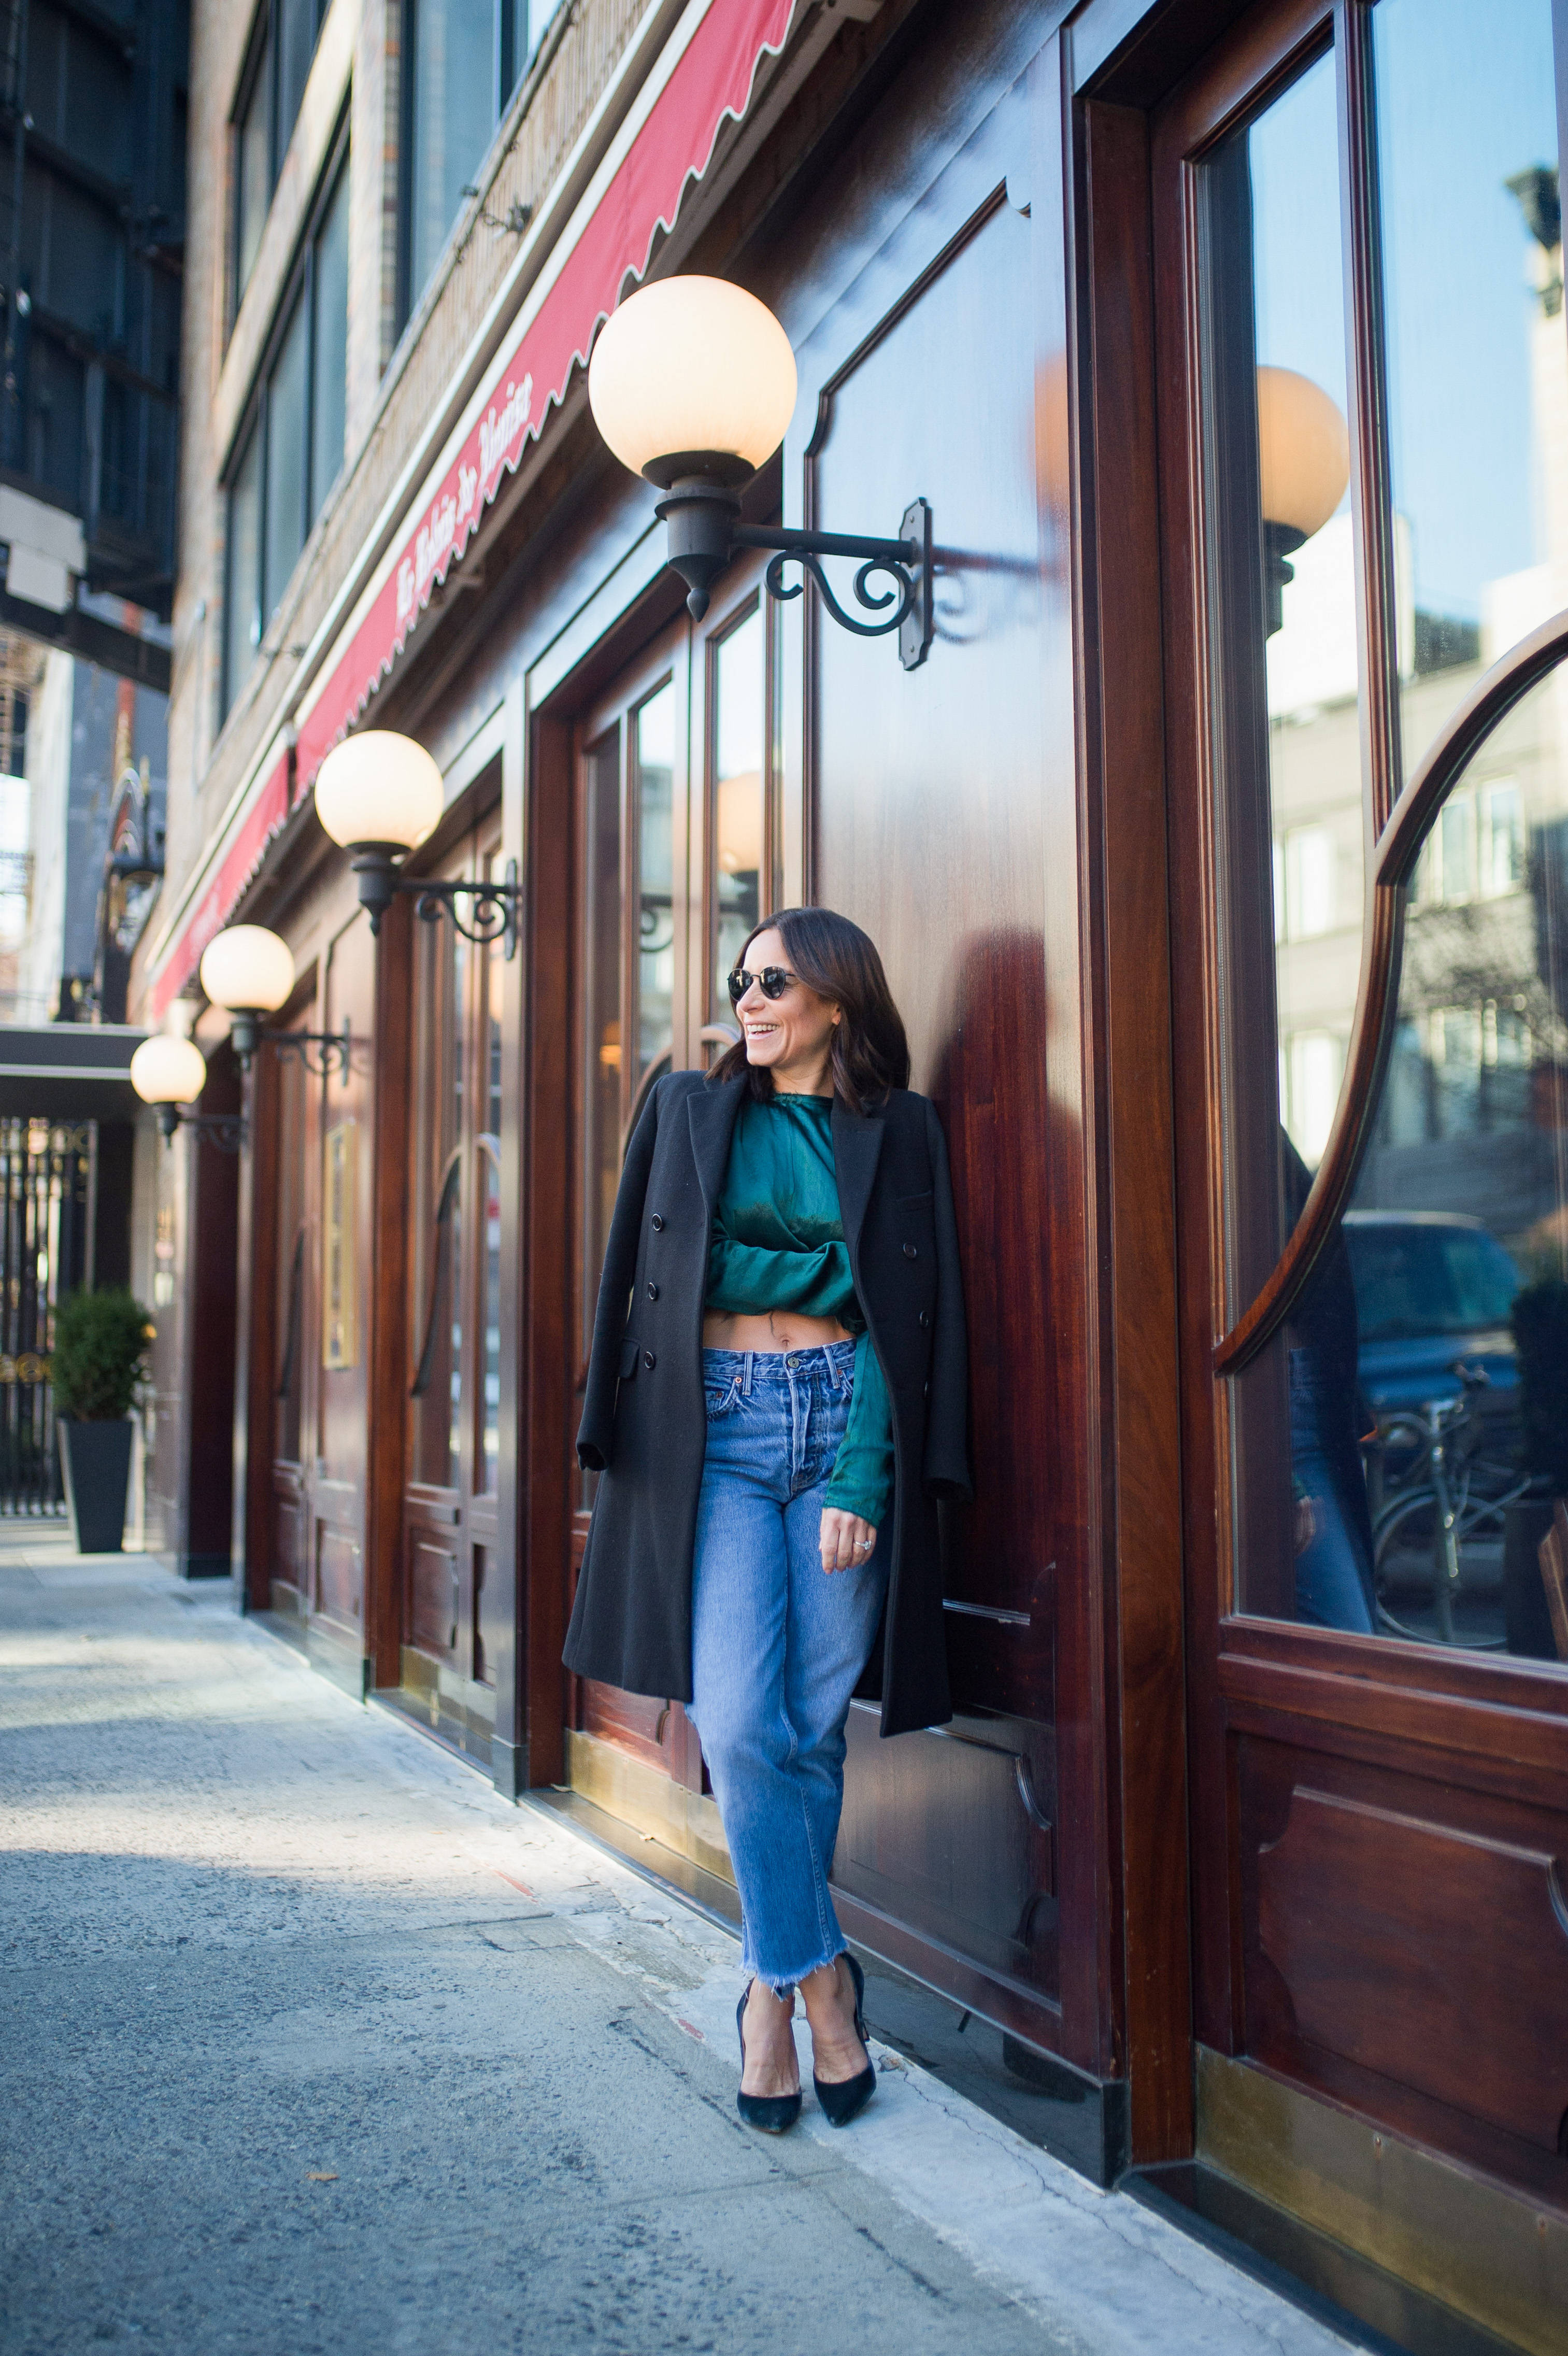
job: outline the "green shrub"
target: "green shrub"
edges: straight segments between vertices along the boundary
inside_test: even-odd
[[[1568,1494],[1568,1282],[1558,1277],[1543,1277],[1522,1288],[1514,1301],[1509,1318],[1518,1355],[1525,1470],[1549,1478],[1553,1494]]]
[[[147,1312],[124,1287],[72,1292],[56,1312],[52,1377],[57,1413],[80,1421],[121,1419],[130,1411],[145,1368],[146,1351],[154,1332]]]

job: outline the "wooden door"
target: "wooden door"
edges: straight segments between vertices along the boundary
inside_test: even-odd
[[[495,1719],[496,1661],[505,1633],[496,1625],[501,1316],[500,1102],[503,942],[474,943],[443,912],[416,924],[412,959],[413,1098],[409,1142],[408,1434],[402,1516],[402,1686],[429,1713],[432,1726],[463,1750],[487,1762]],[[499,811],[485,819],[432,873],[449,880],[485,880],[501,868]]]
[[[1541,1540],[1568,1472],[1531,1422],[1527,1335],[1565,1293],[1563,840],[1568,778],[1557,679],[1567,543],[1557,503],[1538,494],[1568,455],[1568,380],[1556,207],[1553,10],[1510,11],[1505,58],[1458,11],[1298,2],[1253,11],[1150,120],[1165,621],[1163,649],[1128,634],[1105,666],[1165,667],[1178,1150],[1200,2136],[1234,2167],[1266,2112],[1281,2136],[1292,2094],[1322,2098],[1361,2123],[1385,2169],[1397,2135],[1528,2194],[1532,2214],[1498,2231],[1531,2254],[1505,2288],[1529,2304],[1564,2249],[1568,2140],[1568,1670],[1541,1615]],[[1477,2255],[1427,2211],[1403,2254],[1444,2297],[1474,2303]],[[1124,121],[1090,122],[1089,153],[1131,155]],[[1422,2170],[1404,2157],[1376,2194],[1397,2209]],[[1349,2194],[1334,2222],[1389,2255]],[[1275,2197],[1311,2198],[1307,2173],[1284,2165]],[[1494,154],[1520,155],[1509,213]]]
[[[1063,2048],[1057,1716],[1059,1594],[1077,1597],[1087,1572],[1082,1500],[1077,1130],[1074,779],[1049,733],[1042,683],[1062,676],[1069,617],[1041,582],[1042,487],[1037,480],[1036,231],[996,169],[976,160],[947,198],[946,252],[895,311],[852,294],[816,337],[819,421],[805,465],[805,519],[844,529],[885,528],[917,494],[932,502],[937,547],[936,636],[926,665],[906,673],[890,641],[866,645],[819,616],[808,636],[810,898],[849,915],[877,940],[911,1037],[913,1087],[935,1098],[949,1144],[969,1323],[975,1505],[944,1511],[946,1630],[956,1715],[950,1728],[882,1743],[874,1708],[852,1708],[844,1817],[833,1878],[846,1929],[1038,2044]],[[1101,2066],[1092,1996],[1064,2040],[1076,2060]]]
[[[599,1278],[625,1144],[648,1091],[667,1070],[701,1067],[735,1033],[724,977],[774,888],[777,799],[771,766],[773,665],[756,567],[734,567],[699,632],[683,619],[656,637],[580,716],[574,732],[576,888],[572,1201],[571,1436],[579,1421]],[[700,1747],[680,1705],[578,1680],[573,1721],[572,1779],[604,1802],[652,1822],[676,1843],[721,1857],[716,1815],[674,1797],[706,1790]],[[580,1472],[572,1457],[571,1578],[581,1562],[597,1476]]]

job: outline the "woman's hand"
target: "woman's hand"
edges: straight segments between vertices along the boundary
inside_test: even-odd
[[[869,1560],[877,1540],[877,1527],[857,1515],[836,1508],[823,1509],[818,1546],[825,1572],[830,1574],[837,1570],[861,1566]]]

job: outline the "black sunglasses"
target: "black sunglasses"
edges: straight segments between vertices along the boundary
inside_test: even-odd
[[[728,977],[728,987],[731,1003],[737,1006],[754,981],[767,1000],[776,1001],[797,978],[786,969],[776,966],[770,966],[754,974],[743,968],[735,969]]]

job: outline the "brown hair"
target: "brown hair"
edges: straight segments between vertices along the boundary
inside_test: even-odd
[[[836,1095],[856,1114],[885,1100],[891,1090],[909,1086],[910,1058],[904,1025],[892,997],[880,954],[867,933],[843,916],[820,907],[795,907],[770,914],[752,930],[736,962],[743,966],[752,941],[770,929],[780,933],[790,968],[802,983],[842,1010],[832,1035],[830,1069]],[[765,1102],[774,1092],[769,1069],[749,1064],[743,1038],[720,1056],[708,1076],[716,1084],[746,1075],[753,1099]]]

